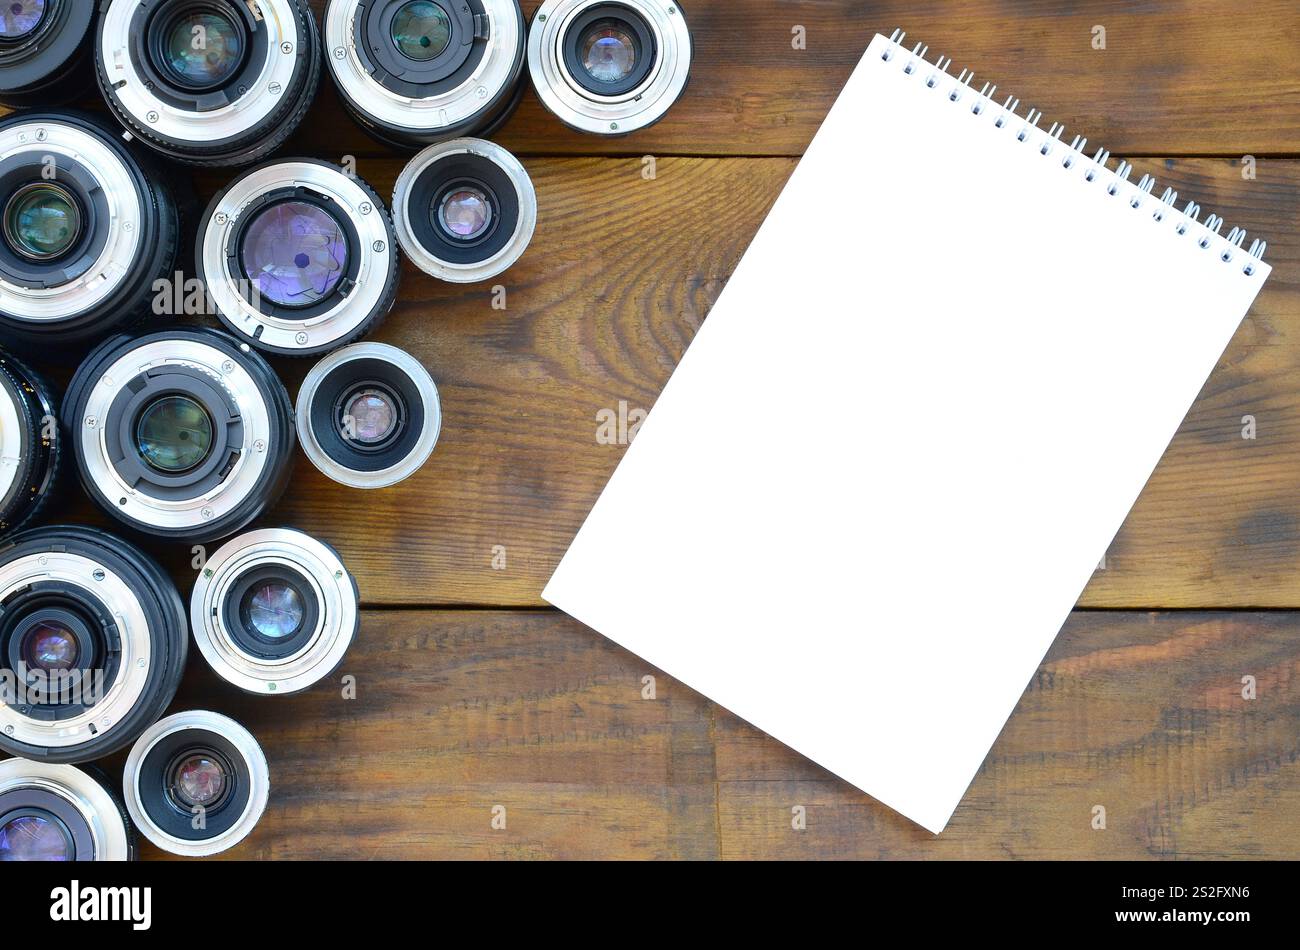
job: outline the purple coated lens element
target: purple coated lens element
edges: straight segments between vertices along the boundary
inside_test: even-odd
[[[0,36],[10,39],[21,37],[33,32],[41,23],[46,11],[46,0],[0,0]]]
[[[24,637],[21,652],[23,660],[29,668],[49,672],[71,670],[78,660],[78,643],[74,634],[60,623],[43,622],[32,627]]]
[[[188,806],[208,806],[221,797],[226,785],[226,774],[219,761],[205,754],[197,753],[188,757],[177,766],[174,781],[173,789],[178,799]]]
[[[69,840],[55,820],[34,814],[18,815],[0,827],[0,861],[70,861],[73,857]]]
[[[471,186],[466,186],[445,194],[438,210],[438,220],[442,227],[453,237],[463,240],[468,240],[478,237],[486,231],[492,219],[492,207],[490,199],[479,189]]]
[[[347,269],[348,253],[345,233],[339,221],[325,208],[307,201],[287,200],[273,204],[258,212],[245,231],[240,257],[245,273],[256,283],[261,296],[275,305],[292,308],[308,307],[328,297],[337,288]]]

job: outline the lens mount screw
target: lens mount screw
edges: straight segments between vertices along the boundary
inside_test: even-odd
[[[617,131],[619,128],[618,122],[612,122],[610,125],[610,129],[613,131]]]
[[[266,449],[266,443],[263,439],[259,439],[254,442],[254,447],[257,452],[264,452]]]
[[[295,336],[295,340],[298,344],[302,345],[307,343],[308,337],[306,333],[299,331]]]
[[[8,735],[13,735],[15,730],[13,725],[5,725],[5,733]]]
[[[211,519],[213,516],[213,510],[210,508],[203,508],[201,514],[204,519]]]
[[[267,683],[268,691],[273,692],[277,690],[277,684],[273,682]]]
[[[282,85],[278,82],[273,82],[267,87],[270,95],[278,96],[282,91]]]
[[[105,579],[106,575],[105,571],[101,568],[96,568],[92,573],[93,580],[102,581]]]
[[[368,202],[363,202],[359,207],[360,212],[364,215],[367,215],[371,213],[373,209],[371,204]]]
[[[47,131],[43,128],[37,130],[36,137],[37,141],[44,142],[47,138]]]
[[[285,54],[289,54],[293,52],[293,45],[290,41],[286,41],[281,44],[281,51]]]
[[[346,50],[342,47],[336,47],[333,52],[334,57],[337,59],[344,59],[346,56]]]
[[[219,225],[225,225],[229,220],[228,215],[224,212],[218,212],[214,217],[214,221]]]
[[[374,251],[378,252],[382,252],[385,250],[386,246],[385,242],[381,240],[376,240],[372,246]]]
[[[155,111],[149,111],[146,116],[147,121],[150,123],[157,123],[159,119],[159,114]]]
[[[221,364],[221,368],[224,373],[228,374],[233,372],[235,368],[235,364],[230,360],[226,360]]]

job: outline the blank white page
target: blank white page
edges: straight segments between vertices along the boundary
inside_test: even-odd
[[[542,595],[545,599],[933,832],[942,829],[1270,270],[1259,258],[882,36],[876,37]]]

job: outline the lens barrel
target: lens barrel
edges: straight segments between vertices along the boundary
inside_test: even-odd
[[[156,846],[171,853],[188,856],[205,856],[224,851],[243,840],[254,828],[266,808],[270,786],[269,767],[260,746],[249,731],[230,718],[210,711],[189,711],[168,716],[146,730],[131,749],[124,768],[123,787],[127,810],[140,832]]]
[[[104,342],[86,358],[73,377],[65,401],[64,424],[86,493],[104,510],[135,531],[170,540],[203,543],[237,532],[275,503],[287,484],[295,441],[290,402],[285,388],[262,357],[223,332],[196,328],[175,328],[136,335],[120,335]]]
[[[175,693],[184,666],[188,640],[184,608],[172,580],[154,560],[130,543],[99,530],[73,526],[52,526],[19,533],[0,548],[0,739],[0,750],[29,759],[59,763],[82,762],[105,756],[131,742],[161,715]]]
[[[52,493],[57,478],[61,454],[57,428],[57,400],[52,390],[44,380],[10,354],[0,350],[0,536],[19,530],[39,514]]]
[[[91,115],[71,111],[54,113],[20,113],[0,120],[0,343],[9,347],[76,346],[128,325],[148,312],[156,280],[171,275],[175,266],[179,229],[177,206],[165,179],[152,161],[129,150],[116,129]]]
[[[94,6],[86,0],[11,0],[0,9],[0,104],[15,108],[48,107],[72,101],[93,87],[91,40],[94,23]]]
[[[225,326],[242,340],[263,351],[290,356],[317,355],[357,339],[378,325],[393,307],[399,284],[399,258],[392,222],[382,201],[368,185],[333,165],[312,159],[296,159],[265,164],[242,174],[212,200],[200,226],[196,251],[197,269]]]
[[[468,135],[490,135],[510,116],[521,95],[525,46],[525,23],[518,0],[330,0],[323,20],[328,66],[344,105],[362,127],[379,140],[401,147],[417,147]]]
[[[319,82],[321,51],[315,20],[305,0],[258,0],[256,4],[225,0],[107,0],[103,7],[95,47],[98,79],[105,98],[126,129],[156,150],[178,161],[209,166],[251,164],[276,150],[302,122]]]
[[[103,774],[93,767],[85,770],[70,765],[36,762],[15,758],[0,762],[0,861],[123,861],[135,858],[135,837],[124,805]]]

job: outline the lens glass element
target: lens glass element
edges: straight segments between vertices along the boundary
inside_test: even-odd
[[[193,469],[207,458],[213,443],[213,421],[201,404],[186,396],[173,394],[157,398],[144,408],[136,425],[137,451],[151,467],[166,474],[179,474]]]
[[[81,217],[78,202],[64,186],[50,182],[38,182],[21,187],[8,200],[3,225],[5,241],[13,251],[30,260],[41,261],[51,260],[67,253],[81,234]]]
[[[491,201],[484,192],[477,188],[468,186],[449,191],[441,200],[438,210],[438,222],[451,237],[461,240],[471,240],[480,236],[488,229],[492,219],[492,208]]]
[[[205,753],[199,752],[184,757],[174,768],[171,780],[171,789],[178,802],[189,808],[197,806],[208,807],[221,798],[227,784],[227,778],[224,767],[218,759]]]
[[[287,199],[259,211],[244,233],[241,258],[244,269],[249,278],[257,282],[259,293],[274,304],[286,307],[302,307],[309,306],[327,297],[335,290],[343,276],[348,264],[347,242],[342,226],[329,211],[311,202]]]
[[[353,440],[367,445],[373,445],[383,442],[393,433],[399,419],[399,411],[389,394],[378,389],[368,387],[357,390],[348,396],[344,404],[345,433]]]
[[[241,33],[231,18],[220,13],[204,12],[193,12],[178,17],[170,24],[165,41],[166,63],[175,77],[190,88],[205,88],[218,85],[231,77],[240,65],[243,49]]]
[[[28,813],[13,818],[0,827],[0,861],[71,861],[74,856],[71,842],[55,819]]]
[[[256,633],[269,640],[280,640],[295,634],[301,626],[305,612],[301,596],[293,586],[278,581],[271,581],[257,585],[247,593],[244,613]]]
[[[626,25],[614,20],[603,20],[594,24],[584,35],[580,47],[583,67],[592,79],[604,83],[618,83],[630,76],[637,65],[636,43]]]
[[[409,59],[421,62],[432,60],[443,53],[450,44],[452,27],[450,18],[441,6],[428,0],[411,0],[398,9],[392,21],[391,28],[392,39],[398,50]]]
[[[0,4],[0,37],[7,39],[16,39],[32,32],[40,25],[46,10],[46,0],[3,0]]]
[[[30,628],[22,639],[21,658],[28,668],[46,672],[63,671],[73,669],[79,657],[78,641],[72,631],[62,624],[51,621],[43,621]]]

